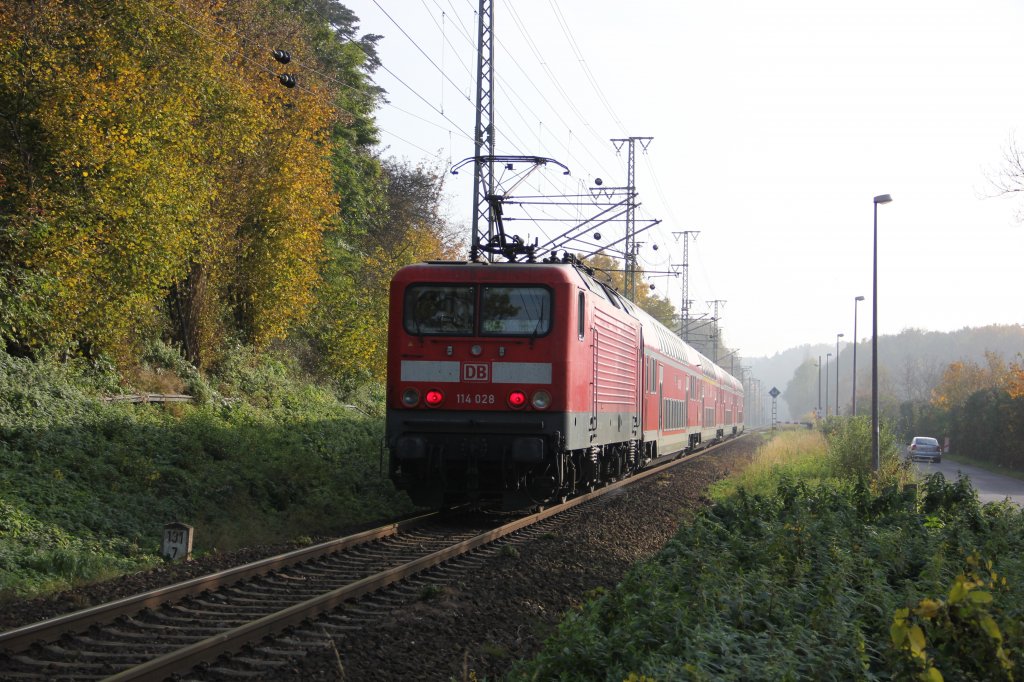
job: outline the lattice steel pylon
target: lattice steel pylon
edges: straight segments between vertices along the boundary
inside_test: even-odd
[[[494,218],[490,198],[494,193],[493,159],[495,151],[494,102],[494,8],[492,0],[480,0],[479,9],[476,117],[474,135],[475,144],[474,181],[475,185],[473,202],[472,237],[470,259],[476,261],[480,256],[480,243],[491,244],[494,236]],[[488,252],[486,259],[493,260],[495,254]]]
[[[624,145],[628,144],[627,178],[627,185],[629,200],[627,205],[626,226],[624,277],[624,295],[631,301],[636,301],[636,273],[637,247],[635,231],[635,209],[636,205],[635,172],[635,144],[638,140],[645,152],[654,137],[638,137],[632,136],[628,138],[610,139],[618,153]]]
[[[700,231],[691,231],[672,232],[677,240],[680,235],[684,238],[682,270],[682,291],[680,315],[680,327],[679,336],[687,343],[689,343],[689,313],[692,302],[688,297],[689,262],[688,253],[689,238],[697,239],[696,238]]]
[[[724,306],[727,301],[723,299],[718,299],[707,301],[708,305],[714,307],[714,314],[712,319],[714,323],[711,340],[712,361],[718,363],[718,353],[720,338],[719,319],[720,321],[719,308],[720,305]]]

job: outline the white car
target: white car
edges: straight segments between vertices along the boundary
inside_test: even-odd
[[[912,461],[924,460],[937,463],[941,461],[942,449],[937,440],[931,437],[914,437],[911,442],[907,447],[907,457]]]

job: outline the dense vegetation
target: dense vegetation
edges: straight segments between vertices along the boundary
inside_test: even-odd
[[[196,527],[196,549],[201,552],[263,542],[283,542],[318,533],[327,533],[411,509],[409,504],[380,473],[380,395],[353,396],[357,404],[343,404],[333,392],[310,384],[292,363],[239,348],[228,352],[217,373],[203,378],[167,346],[154,346],[146,356],[146,370],[170,383],[184,375],[192,392],[206,397],[202,404],[138,405],[103,402],[102,394],[119,392],[119,377],[111,367],[84,362],[29,361],[0,353],[0,560],[0,596],[35,594],[151,565],[157,558],[163,524],[179,520]]]
[[[456,241],[437,210],[443,175],[435,170],[376,158],[373,113],[383,95],[372,82],[378,36],[355,37],[356,16],[332,0],[243,0],[227,3],[163,0],[66,3],[62,0],[42,0],[0,14],[0,57],[8,67],[0,76],[0,310],[0,337],[13,354],[32,356],[45,349],[87,357],[110,356],[123,370],[156,338],[175,343],[199,367],[211,367],[239,341],[259,349],[287,340],[307,362],[344,381],[380,374],[387,274],[404,263],[448,254]],[[288,64],[277,63],[272,50],[288,51]],[[279,80],[285,73],[298,81],[290,89]]]
[[[906,467],[899,462],[894,440],[888,436],[882,475],[873,482],[863,474],[867,467],[864,424],[833,424],[824,446],[816,434],[791,432],[766,445],[748,479],[726,483],[717,493],[717,503],[685,526],[656,559],[637,567],[617,589],[597,596],[568,617],[537,659],[519,666],[512,679],[609,680],[948,679],[1013,679],[1024,649],[1024,514],[1012,504],[980,504],[968,481],[947,482],[938,474],[918,486],[906,484]]]

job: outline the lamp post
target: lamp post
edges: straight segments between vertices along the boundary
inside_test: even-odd
[[[818,394],[817,398],[815,418],[820,420],[821,414],[821,381],[822,357],[823,356],[819,355],[819,359],[817,364],[818,374]]]
[[[825,417],[828,418],[830,413],[829,402],[829,360],[832,356],[832,352],[826,353],[825,368]]]
[[[878,388],[878,354],[877,347],[878,325],[878,301],[877,268],[878,254],[877,241],[877,210],[879,204],[887,204],[893,200],[889,194],[874,196],[873,264],[872,349],[872,463],[873,471],[878,472],[880,463],[879,442]]]
[[[864,296],[856,296],[855,301],[854,326],[853,343],[853,364],[852,383],[853,387],[852,392],[852,407],[851,414],[855,417],[857,413],[856,408],[856,383],[857,377],[856,368],[857,346],[858,341],[857,330],[857,303],[864,300]]]
[[[836,398],[835,402],[836,412],[836,416],[840,416],[839,397],[839,376],[840,378],[839,369],[839,339],[844,337],[844,333],[837,333],[836,348],[836,364],[835,362],[837,379],[836,386]]]

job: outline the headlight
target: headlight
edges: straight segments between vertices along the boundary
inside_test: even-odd
[[[551,403],[551,396],[546,390],[539,390],[534,393],[532,397],[531,402],[534,408],[540,410],[548,408]]]
[[[415,388],[406,388],[402,394],[402,403],[407,407],[414,407],[419,403],[420,397],[419,391]]]

